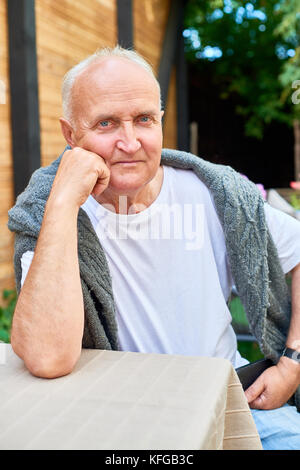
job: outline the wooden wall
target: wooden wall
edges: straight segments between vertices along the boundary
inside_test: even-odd
[[[114,46],[117,42],[117,0],[35,0],[37,62],[41,141],[41,166],[49,165],[65,148],[65,142],[62,136],[58,118],[62,115],[61,98],[61,86],[62,78],[69,68],[102,46]],[[3,289],[14,285],[12,261],[13,251],[13,238],[6,226],[8,209],[14,204],[12,173],[12,153],[10,121],[8,66],[7,22],[6,0],[0,0],[0,79],[6,83],[6,103],[0,105],[0,295]],[[134,46],[152,65],[157,73],[171,1],[172,0],[133,0],[134,38]],[[165,113],[164,126],[164,146],[176,148],[176,93],[175,72],[173,70]]]
[[[7,25],[6,3],[4,0],[0,0],[0,78],[1,82],[0,111],[0,305],[2,302],[2,290],[5,288],[14,288],[14,280],[12,260],[13,254],[13,236],[7,228],[7,212],[12,207],[14,200],[12,179],[13,175],[12,164],[12,150],[11,139],[10,116],[9,81],[8,56]],[[4,86],[4,96],[2,95]]]
[[[36,0],[36,35],[37,50],[41,137],[41,155],[42,165],[47,165],[59,155],[65,146],[65,142],[61,134],[58,118],[62,115],[61,98],[61,84],[64,74],[75,64],[94,52],[98,48],[105,45],[112,46],[117,42],[116,15],[116,1],[104,0],[44,0]]]

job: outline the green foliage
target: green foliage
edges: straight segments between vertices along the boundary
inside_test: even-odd
[[[292,38],[295,34],[295,31],[299,31],[300,15],[300,0],[290,0],[286,1],[276,2],[277,11],[281,13],[281,20],[277,27],[275,31],[276,34],[281,36],[288,40]]]
[[[245,134],[259,138],[263,137],[264,127],[272,121],[279,121],[291,126],[294,119],[300,119],[300,105],[292,102],[294,80],[299,79],[300,51],[299,25],[300,19],[300,0],[249,0],[245,2],[241,0],[224,0],[217,2],[207,2],[203,0],[189,0],[186,9],[185,22],[186,32],[186,52],[188,60],[197,66],[202,73],[210,76],[220,93],[220,98],[225,99],[232,95],[238,97],[239,104],[235,111],[246,118]],[[213,55],[213,47],[218,54]]]
[[[245,333],[249,332],[248,326],[249,326],[245,311],[239,297],[233,297],[229,303],[229,309],[231,313],[232,317],[232,324],[236,332],[240,332],[244,331]],[[238,351],[240,352],[241,356],[247,359],[251,362],[258,360],[264,357],[256,341],[238,341]]]
[[[300,195],[295,193],[290,196],[290,203],[293,207],[295,209],[300,211]]]
[[[0,307],[0,341],[8,343],[10,342],[10,335],[12,319],[17,299],[17,295],[15,290],[4,290],[2,296],[3,300],[4,300],[6,305],[4,307]]]
[[[249,360],[249,362],[254,362],[258,360],[263,358],[264,356],[261,351],[258,344],[256,342],[238,341],[238,350],[243,358],[245,358]]]
[[[231,313],[233,319],[233,323],[238,324],[244,326],[248,326],[248,321],[245,312],[244,308],[239,298],[240,297],[233,297],[229,303],[229,309]]]
[[[295,55],[283,64],[281,72],[279,76],[279,80],[283,88],[281,99],[284,103],[290,101],[291,88],[297,88],[300,84],[296,84],[296,82],[300,77],[299,71],[300,63],[300,47],[299,43],[300,21],[300,0],[290,0],[280,3],[281,21],[275,30],[275,34],[284,38],[288,42],[295,47]],[[294,101],[291,114],[291,119],[300,119],[300,103]]]

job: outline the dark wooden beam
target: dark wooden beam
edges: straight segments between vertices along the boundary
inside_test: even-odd
[[[188,104],[189,100],[188,91],[187,67],[185,55],[183,31],[184,27],[183,21],[184,15],[184,2],[182,2],[180,14],[180,21],[178,27],[177,49],[175,65],[176,65],[176,97],[177,119],[177,150],[190,151],[190,137],[189,114],[189,109]]]
[[[134,48],[133,20],[133,11],[132,0],[117,0],[117,15],[118,37],[118,43],[124,48]]]
[[[167,24],[164,38],[158,73],[158,80],[160,84],[161,89],[162,103],[163,108],[165,107],[167,102],[169,85],[172,69],[175,63],[175,57],[177,45],[178,31],[179,26],[180,22],[180,14],[182,7],[182,0],[173,0],[170,4],[170,10]]]
[[[13,161],[14,171],[14,186],[15,196],[22,192],[26,186],[30,177],[34,170],[40,167],[40,136],[37,67],[35,16],[34,0],[7,0],[9,46],[10,88],[12,132]]]
[[[184,8],[187,0],[173,0],[171,3],[169,16],[164,39],[158,74],[158,79],[161,87],[162,103],[164,108],[167,103],[168,93],[172,69],[175,65],[176,71],[176,91],[177,113],[177,148],[180,150],[189,151],[190,147],[190,142],[188,100],[187,68],[185,59],[183,31]]]

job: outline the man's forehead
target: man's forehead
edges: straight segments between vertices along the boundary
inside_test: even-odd
[[[89,65],[78,77],[74,84],[74,89],[79,88],[83,90],[84,88],[89,89],[92,87],[100,90],[103,89],[108,89],[115,87],[126,88],[130,83],[134,83],[135,86],[144,86],[158,88],[158,86],[153,76],[144,68],[139,64],[122,57],[105,57]]]
[[[73,103],[73,111],[78,116],[92,111],[92,114],[97,111],[96,108],[100,111],[108,105],[111,110],[121,102],[123,101],[137,105],[139,102],[148,108],[149,103],[159,106],[159,88],[156,81],[150,73],[141,66],[127,59],[119,58],[105,58],[98,62],[92,64],[79,76],[74,84],[72,95]]]

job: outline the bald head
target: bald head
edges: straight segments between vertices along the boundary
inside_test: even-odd
[[[120,83],[125,76],[121,74],[126,74],[126,64],[130,70],[132,66],[136,66],[136,74],[141,70],[147,73],[148,79],[151,78],[154,86],[158,89],[159,97],[159,106],[161,109],[161,104],[160,87],[150,64],[140,55],[137,52],[117,46],[113,48],[102,48],[73,67],[64,77],[62,87],[62,100],[64,117],[70,121],[74,118],[73,113],[78,101],[78,93],[87,90],[81,85],[89,83],[89,78],[95,78],[95,72],[97,75],[97,80],[100,87],[101,81],[101,73],[106,74],[118,70],[117,77]]]
[[[76,126],[79,121],[89,126],[91,123],[86,121],[91,113],[91,109],[97,108],[101,105],[109,106],[108,100],[112,101],[116,98],[125,102],[131,99],[131,91],[135,90],[136,94],[142,93],[144,89],[151,90],[156,94],[157,108],[160,109],[160,91],[159,86],[154,76],[152,75],[140,65],[125,58],[121,57],[106,57],[92,63],[81,72],[74,81],[71,92],[69,104],[70,117],[73,125]]]

